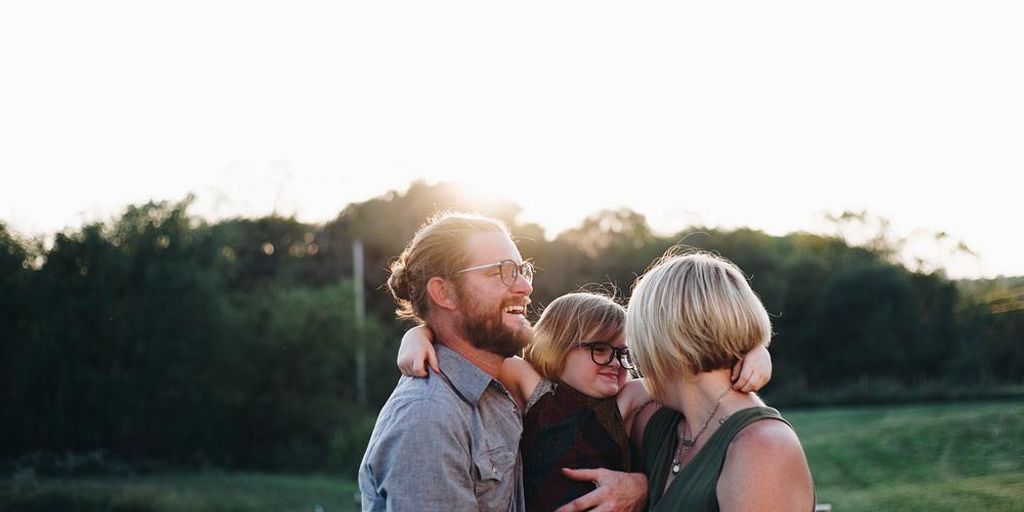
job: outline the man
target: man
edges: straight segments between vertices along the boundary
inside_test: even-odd
[[[505,225],[493,219],[469,214],[447,213],[436,216],[421,227],[392,267],[388,285],[398,305],[398,316],[424,322],[434,334],[441,373],[430,373],[426,379],[403,377],[379,414],[358,474],[363,510],[467,510],[523,512],[522,466],[518,445],[522,430],[522,416],[509,392],[496,380],[503,360],[520,352],[529,342],[533,331],[525,315],[532,290],[533,267],[523,260]],[[647,485],[621,473],[598,469],[582,476],[595,482],[599,488],[572,505],[586,509],[598,504],[609,510],[628,510],[642,504]]]

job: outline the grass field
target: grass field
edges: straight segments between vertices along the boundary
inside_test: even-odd
[[[811,462],[820,503],[831,503],[834,512],[877,511],[1024,511],[1024,402],[1010,402],[856,408],[835,408],[784,412],[797,429]],[[56,480],[8,480],[0,483],[0,511],[143,512],[198,511],[316,511],[333,512],[354,510],[355,483],[329,477],[215,473],[203,474]]]
[[[1024,510],[1024,402],[1010,402],[832,409],[787,412],[803,443],[812,467],[820,503],[831,503],[837,512],[870,511],[905,511]]]
[[[329,477],[250,474],[205,474],[166,475],[135,477],[63,479],[45,480],[31,483],[7,481],[0,486],[0,511],[7,512],[215,512],[331,512],[359,510],[355,500],[357,488],[354,482]]]

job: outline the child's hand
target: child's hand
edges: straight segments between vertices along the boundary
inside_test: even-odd
[[[771,379],[772,369],[771,357],[766,347],[762,344],[749,352],[735,364],[732,370],[731,378],[733,382],[733,389],[742,392],[758,391]]]
[[[439,373],[440,371],[435,350],[432,344],[433,333],[425,326],[421,325],[408,330],[402,339],[397,358],[397,365],[403,375],[414,377],[427,377],[426,364]]]

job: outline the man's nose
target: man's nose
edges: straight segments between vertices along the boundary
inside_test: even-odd
[[[528,279],[523,275],[519,274],[516,279],[512,287],[512,291],[516,293],[520,293],[528,296],[533,292],[532,280]]]

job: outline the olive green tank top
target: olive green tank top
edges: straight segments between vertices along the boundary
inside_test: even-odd
[[[677,425],[683,415],[665,406],[652,416],[644,433],[643,448],[643,458],[649,482],[648,498],[649,510],[653,512],[672,511],[719,512],[716,487],[728,449],[735,436],[745,427],[758,420],[771,419],[787,422],[776,409],[765,407],[754,407],[740,410],[732,414],[712,435],[701,449],[677,475],[669,487],[665,487],[673,457],[678,447]]]

